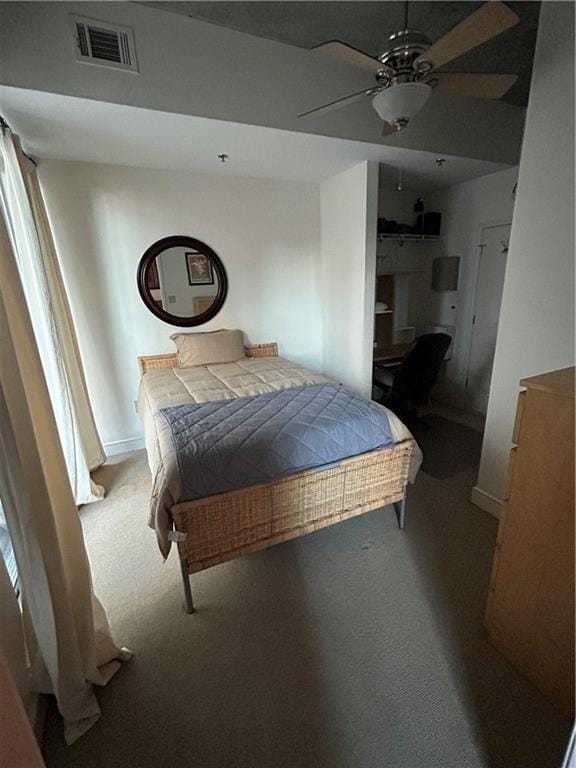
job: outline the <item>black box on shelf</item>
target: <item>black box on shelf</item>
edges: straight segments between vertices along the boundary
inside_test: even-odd
[[[431,236],[439,236],[441,229],[441,213],[437,212],[426,212],[418,216],[415,230],[415,234]]]
[[[393,220],[388,220],[382,217],[377,219],[377,234],[396,234],[398,231],[398,223]]]

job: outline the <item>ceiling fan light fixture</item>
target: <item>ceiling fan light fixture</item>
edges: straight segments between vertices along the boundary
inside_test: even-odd
[[[375,95],[372,101],[372,105],[382,120],[394,126],[399,130],[405,127],[412,118],[424,107],[431,95],[432,89],[428,84],[417,82],[408,82],[391,86]]]
[[[423,32],[408,27],[408,0],[404,4],[403,27],[389,38],[384,51],[377,56],[372,56],[336,39],[316,46],[314,50],[371,73],[377,85],[335,100],[299,115],[303,118],[320,116],[366,98],[371,98],[374,109],[383,121],[382,136],[388,136],[403,129],[428,101],[433,87],[450,94],[485,99],[501,99],[517,80],[517,75],[469,72],[438,71],[440,67],[479,47],[519,23],[520,17],[501,0],[488,0],[433,43]]]

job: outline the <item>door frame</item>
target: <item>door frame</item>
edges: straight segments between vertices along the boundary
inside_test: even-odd
[[[467,392],[470,375],[470,367],[471,363],[474,326],[473,318],[475,313],[481,257],[482,234],[485,229],[497,228],[503,226],[512,226],[512,218],[490,220],[480,223],[477,228],[476,244],[474,247],[474,252],[472,270],[473,277],[472,279],[471,294],[472,299],[471,308],[468,314],[465,331],[466,345],[466,362],[464,384],[464,393]],[[505,282],[508,266],[508,260],[507,258],[504,280]],[[498,336],[499,330],[500,314],[498,320]]]

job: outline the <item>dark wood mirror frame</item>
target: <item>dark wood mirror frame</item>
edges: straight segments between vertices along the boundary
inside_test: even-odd
[[[205,323],[214,317],[220,310],[226,298],[228,284],[226,272],[220,259],[213,249],[203,242],[191,237],[177,235],[163,238],[152,245],[146,250],[138,265],[137,278],[138,289],[143,302],[153,314],[168,324],[183,327],[192,327]],[[209,259],[218,279],[218,287],[216,297],[208,309],[194,316],[184,317],[171,314],[157,304],[150,293],[150,289],[147,284],[147,276],[148,270],[154,259],[164,251],[174,247],[182,247],[201,252]]]

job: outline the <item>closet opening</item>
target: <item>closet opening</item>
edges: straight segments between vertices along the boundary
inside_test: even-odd
[[[442,480],[469,469],[476,471],[479,465],[495,349],[514,202],[517,169],[513,168],[459,183],[446,183],[446,166],[441,163],[434,177],[418,183],[418,175],[381,165],[379,179],[377,249],[374,308],[373,365],[372,399],[387,405],[406,422],[424,451],[424,471]]]

